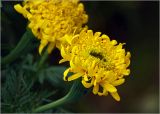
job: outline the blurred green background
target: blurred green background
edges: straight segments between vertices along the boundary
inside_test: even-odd
[[[127,51],[131,51],[131,64],[130,66],[131,72],[130,76],[126,77],[126,82],[122,85],[118,87],[118,91],[121,97],[121,101],[117,102],[109,95],[106,97],[101,97],[91,94],[83,98],[77,102],[71,104],[66,107],[73,112],[105,113],[109,113],[113,112],[120,113],[126,112],[127,113],[152,113],[159,112],[159,49],[159,1],[122,1],[83,1],[86,11],[89,16],[89,20],[88,25],[94,32],[99,31],[108,35],[111,39],[115,39],[119,42],[126,43],[125,47]],[[24,32],[27,24],[27,21],[19,14],[14,11],[13,6],[16,2],[6,2],[2,1],[1,16],[2,27],[1,32],[2,33],[1,40],[1,45],[2,49],[8,48],[11,49],[15,46]],[[55,50],[50,56],[51,65],[56,65],[60,59],[60,55],[58,50]],[[1,50],[2,57],[9,52]],[[38,54],[37,48],[33,51]],[[11,45],[9,47],[5,45]]]

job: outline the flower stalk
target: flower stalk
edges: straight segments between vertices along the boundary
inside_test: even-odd
[[[9,54],[1,59],[1,64],[3,65],[13,62],[16,58],[20,56],[23,51],[33,39],[34,37],[34,35],[33,35],[31,30],[29,29],[28,28],[17,45]]]
[[[83,87],[80,81],[81,80],[78,80],[74,82],[71,88],[67,94],[63,97],[55,101],[45,105],[39,107],[33,110],[34,114],[36,112],[42,112],[52,109],[56,108],[63,105],[74,101],[78,99],[84,95],[86,91],[86,88]]]
[[[37,65],[37,71],[41,69],[43,66],[48,57],[48,53],[47,48],[44,53],[43,53],[39,62]]]

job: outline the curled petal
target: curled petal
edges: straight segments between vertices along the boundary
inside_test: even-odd
[[[84,63],[85,68],[86,67],[90,64],[90,60],[88,58]]]
[[[72,53],[76,53],[77,49],[77,46],[74,46],[72,49]]]
[[[79,36],[79,34],[74,36],[73,36],[71,40],[71,44],[75,44],[73,43],[76,42]]]
[[[87,33],[89,38],[92,38],[93,36],[93,31],[92,30],[88,30]]]
[[[15,4],[17,5],[14,5],[15,10],[20,13],[23,14],[24,17],[27,17],[27,15],[29,12],[23,8],[20,4]]]
[[[117,80],[112,83],[113,86],[117,86],[123,84],[125,81],[126,80],[122,78],[122,79]]]
[[[117,101],[120,101],[120,97],[118,93],[117,92],[113,92],[112,94],[111,92],[112,97]]]
[[[107,96],[108,94],[108,93],[106,89],[104,88],[103,87],[103,92],[98,92],[99,97],[100,96],[104,96],[102,95]]]
[[[130,60],[131,56],[130,52],[127,52],[126,59],[126,66],[127,68],[130,64]]]
[[[68,73],[70,69],[69,67],[68,70],[67,68],[64,72],[64,77],[62,78],[66,81],[68,80],[66,78]]]
[[[116,45],[117,43],[117,41],[116,40],[112,40],[111,43],[112,45]]]
[[[88,75],[86,73],[84,76],[84,81],[88,81],[89,79],[88,80]]]
[[[107,91],[112,92],[116,92],[117,90],[113,85],[106,83],[106,85],[105,83],[103,87],[106,88]]]
[[[91,68],[93,69],[94,68],[96,64],[96,60],[95,59],[92,63]]]
[[[71,44],[72,38],[73,37],[69,35],[65,35],[64,38],[69,44]]]
[[[76,79],[82,76],[82,74],[81,73],[77,73],[75,74],[74,74],[68,77],[68,81],[71,81]]]
[[[99,84],[96,84],[93,88],[93,93],[96,94],[98,93],[99,89]]]
[[[105,40],[110,41],[110,39],[107,35],[104,34],[100,37],[107,39]]]
[[[84,87],[89,88],[92,86],[93,86],[93,82],[92,81],[89,83],[87,83],[87,82],[83,80],[81,81]]]
[[[97,39],[101,34],[101,32],[96,32],[94,35],[95,39]]]
[[[95,87],[97,84],[97,80],[95,79],[93,84],[94,84]]]
[[[39,54],[41,54],[44,47],[47,45],[48,41],[44,40],[41,40],[41,43],[39,47]]]
[[[54,48],[55,47],[55,43],[50,43],[48,46],[48,53],[50,54]]]
[[[59,61],[59,65],[60,64],[67,61],[66,59],[62,59]]]
[[[130,69],[127,69],[122,73],[127,76],[128,75],[130,74]]]
[[[61,55],[64,59],[66,56],[65,50],[63,45],[61,48]]]
[[[73,60],[71,60],[70,63],[71,68],[75,68],[75,63],[74,65]]]

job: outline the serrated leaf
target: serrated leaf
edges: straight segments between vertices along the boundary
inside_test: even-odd
[[[2,104],[3,102],[2,108],[2,112],[8,113],[11,112],[31,112],[31,110],[35,107],[39,106],[40,104],[44,102],[43,99],[45,99],[50,96],[56,93],[58,91],[48,91],[47,89],[45,90],[32,91],[32,88],[34,84],[32,78],[33,78],[32,75],[34,75],[30,72],[24,71],[23,70],[20,65],[20,64],[16,65],[15,65],[8,67],[8,71],[7,69],[4,74],[5,74],[6,78],[5,82],[3,83],[2,92]],[[5,105],[8,104],[8,106]]]

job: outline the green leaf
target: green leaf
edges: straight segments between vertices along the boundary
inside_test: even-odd
[[[23,62],[28,60],[23,59],[25,60],[21,62],[22,63],[11,65],[6,67],[7,70],[3,70],[3,77],[5,77],[2,82],[2,101],[2,112],[5,113],[10,113],[27,112],[31,112],[32,109],[40,105],[45,102],[47,102],[43,100],[46,99],[46,100],[51,96],[57,93],[58,91],[55,89],[50,88],[52,89],[47,88],[44,90],[41,85],[38,89],[34,89],[34,86],[37,86],[36,81],[34,77],[34,73],[29,70],[23,68],[22,66],[27,65],[25,64],[29,62]],[[32,57],[30,56],[26,56],[30,58],[29,60],[30,61],[29,64],[36,64],[32,62]],[[27,57],[26,59],[28,59]]]

